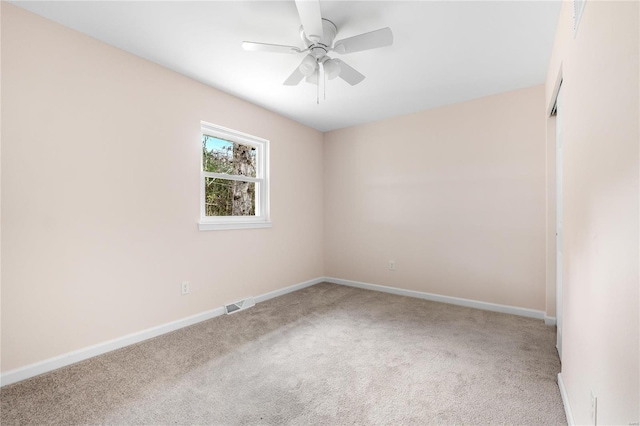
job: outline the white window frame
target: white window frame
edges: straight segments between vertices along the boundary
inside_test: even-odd
[[[268,228],[272,226],[269,214],[269,146],[268,140],[209,123],[201,121],[201,139],[203,134],[256,148],[256,177],[239,176],[220,173],[204,172],[203,167],[202,149],[200,149],[200,166],[201,170],[200,179],[200,216],[199,231],[256,228]],[[255,216],[206,216],[205,201],[205,181],[207,177],[248,182],[254,182],[256,189]]]

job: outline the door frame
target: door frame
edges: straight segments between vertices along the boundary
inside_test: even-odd
[[[562,100],[562,80],[555,95],[554,110],[556,116],[555,125],[555,142],[556,152],[555,161],[556,165],[555,184],[555,225],[556,271],[555,278],[556,300],[556,316],[557,338],[556,346],[560,360],[562,361],[563,314],[563,252],[562,248],[563,240],[563,158],[564,154],[563,149],[563,134],[564,108]]]

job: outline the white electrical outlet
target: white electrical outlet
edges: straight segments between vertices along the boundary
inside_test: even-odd
[[[186,281],[183,281],[181,285],[181,293],[182,295],[186,295],[189,294],[190,288],[190,282]]]
[[[388,268],[390,271],[394,271],[396,270],[396,266],[395,261],[391,260],[388,263]]]
[[[590,392],[590,398],[591,404],[590,402],[591,410],[590,408],[591,424],[593,425],[597,425],[597,398],[594,393],[592,389]]]

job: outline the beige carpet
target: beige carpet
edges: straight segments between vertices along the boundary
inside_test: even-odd
[[[349,425],[358,424],[416,425],[433,424],[567,424],[556,382],[559,363],[554,345],[555,329],[538,320],[466,308],[329,284],[321,284],[259,304],[244,312],[220,317],[4,388],[0,392],[2,425],[25,424],[152,424],[281,425],[288,424]]]

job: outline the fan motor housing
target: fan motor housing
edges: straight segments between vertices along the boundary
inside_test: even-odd
[[[336,25],[332,22],[326,19],[322,18],[323,34],[321,39],[317,42],[313,42],[307,38],[302,27],[300,29],[300,35],[306,47],[310,49],[310,51],[317,59],[325,56],[328,50],[333,44],[337,31]]]

